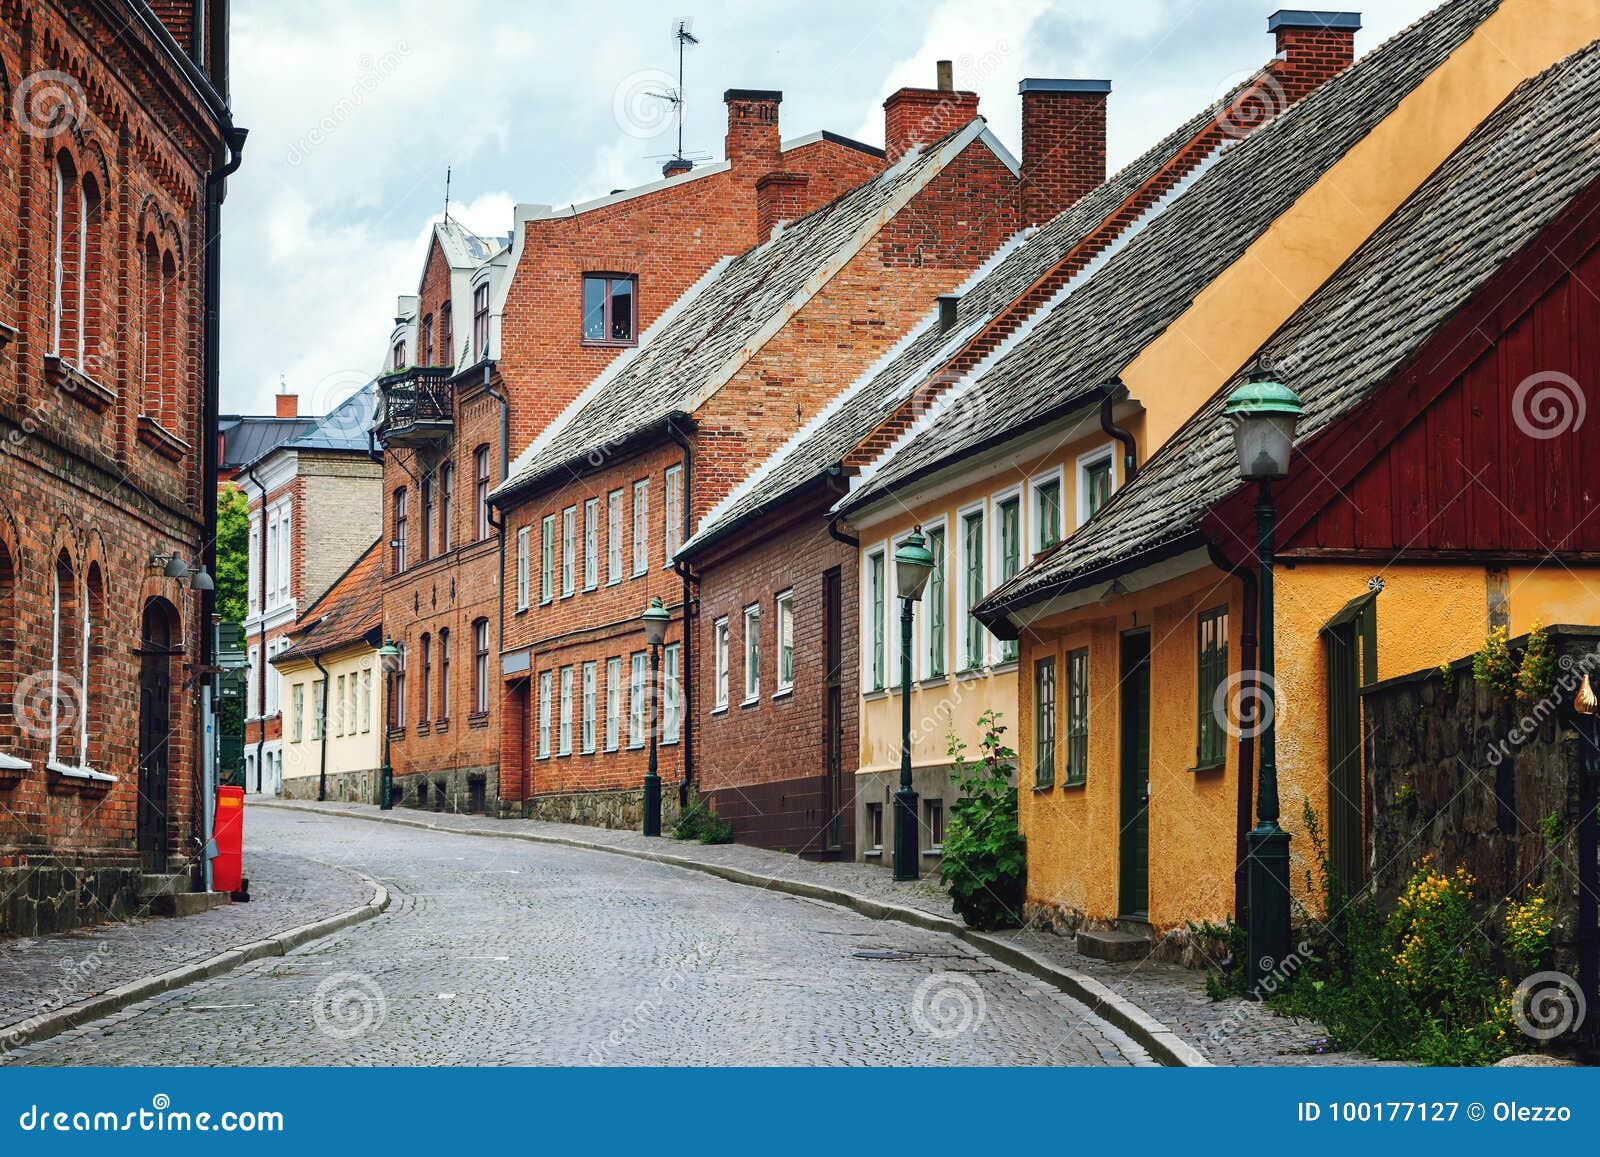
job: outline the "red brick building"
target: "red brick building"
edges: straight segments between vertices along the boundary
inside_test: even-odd
[[[206,661],[210,598],[166,573],[212,563],[217,427],[216,359],[220,212],[223,188],[244,141],[227,107],[227,3],[36,2],[0,6],[0,229],[8,270],[0,285],[0,735],[0,935],[54,930],[130,912],[145,874],[190,873],[203,840],[197,751],[199,670]]]
[[[881,175],[806,215],[810,199],[804,175],[775,172],[757,183],[753,213],[766,242],[719,263],[663,316],[635,353],[612,364],[535,440],[491,498],[505,516],[507,606],[502,661],[507,719],[502,747],[501,794],[540,816],[635,824],[649,738],[650,673],[639,617],[653,596],[662,598],[673,614],[661,662],[661,776],[669,785],[700,764],[690,723],[708,713],[742,720],[747,754],[770,754],[796,691],[801,629],[813,634],[819,618],[809,603],[758,601],[709,613],[673,556],[703,516],[873,360],[894,345],[940,294],[950,290],[1019,226],[1017,165],[982,125],[971,93],[910,89],[886,102],[888,152],[902,159]]]
[[[499,660],[502,622],[514,614],[499,585],[503,559],[515,546],[485,499],[513,459],[613,360],[638,345],[639,335],[715,263],[759,240],[758,185],[763,181],[810,209],[882,170],[882,151],[825,132],[782,143],[779,131],[780,92],[732,89],[727,91],[727,160],[574,206],[519,205],[510,238],[478,239],[451,223],[437,226],[416,294],[402,298],[385,360],[385,407],[377,428],[385,449],[384,512],[389,548],[384,589],[386,629],[405,650],[397,691],[391,755],[402,802],[415,804],[423,772],[430,780],[432,801],[462,808],[475,799],[497,800],[501,751]]]

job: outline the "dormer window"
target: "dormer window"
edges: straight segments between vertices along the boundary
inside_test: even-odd
[[[637,310],[636,277],[629,275],[595,273],[585,275],[583,281],[583,339],[586,343],[610,345],[634,345],[637,340]]]
[[[392,352],[392,369],[397,370],[405,368],[406,362],[406,344],[403,340],[395,343]]]
[[[489,285],[483,284],[474,288],[473,303],[473,343],[474,361],[480,361],[487,357],[489,340]]]

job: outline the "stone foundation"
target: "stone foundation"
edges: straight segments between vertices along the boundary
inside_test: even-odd
[[[453,769],[395,777],[393,785],[393,802],[396,807],[458,813],[504,815],[515,814],[515,805],[499,800],[498,787],[498,769],[494,767]],[[372,798],[377,801],[376,789]]]
[[[1159,931],[1151,941],[1148,959],[1195,969],[1205,969],[1215,966],[1226,954],[1226,949],[1213,938],[1204,936],[1189,927]],[[1029,928],[1050,932],[1068,939],[1075,938],[1079,930],[1100,931],[1131,931],[1128,922],[1087,918],[1080,910],[1062,905],[1051,905],[1029,900],[1024,907],[1024,917]]]
[[[329,772],[327,776],[327,799],[331,801],[375,804],[379,802],[381,771],[376,768],[345,772]],[[317,800],[319,776],[298,776],[283,780],[280,795],[284,799],[305,800]]]
[[[630,789],[623,791],[556,793],[533,796],[521,810],[515,802],[507,801],[507,807],[515,814],[524,814],[529,818],[550,822],[572,823],[603,828],[640,830],[643,818],[643,789]],[[680,812],[677,783],[664,783],[662,793],[662,832],[669,835],[677,823]]]
[[[142,874],[137,868],[111,867],[84,869],[62,866],[23,865],[0,868],[0,938],[46,935],[112,920],[123,920],[138,913],[141,904],[139,893]]]

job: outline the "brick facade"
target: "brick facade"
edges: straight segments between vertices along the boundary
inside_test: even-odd
[[[636,334],[643,331],[718,260],[758,241],[757,180],[776,169],[805,176],[807,210],[882,171],[881,152],[829,133],[801,139],[786,150],[779,140],[778,109],[782,94],[729,90],[729,162],[568,211],[520,207],[495,314],[490,360],[468,348],[473,320],[460,303],[453,310],[454,348],[446,355],[435,331],[436,363],[457,365],[454,423],[450,436],[428,448],[385,448],[385,525],[392,531],[395,493],[405,486],[411,503],[408,569],[385,580],[385,628],[405,647],[409,681],[415,681],[424,634],[432,648],[446,631],[453,651],[449,719],[395,728],[391,756],[402,802],[415,805],[421,772],[446,783],[452,806],[463,806],[470,781],[485,780],[490,799],[519,799],[525,769],[513,743],[513,786],[501,788],[501,682],[502,620],[508,637],[520,635],[509,596],[502,600],[500,530],[478,540],[474,490],[477,452],[487,450],[492,483],[501,482],[508,462],[627,346],[583,339],[583,278],[586,273],[611,273],[636,277]],[[424,478],[437,488],[446,462],[454,469],[452,548],[421,562],[418,495]],[[451,293],[451,268],[436,243],[430,251],[415,306],[417,318],[439,317]],[[479,621],[489,623],[492,689],[487,712],[475,712],[471,640]],[[506,559],[514,567],[514,531],[505,531]],[[527,690],[512,683],[510,703],[515,711]]]
[[[165,556],[204,559],[208,508],[215,493],[205,471],[216,415],[207,400],[204,315],[207,184],[230,126],[215,90],[189,80],[161,26],[105,7],[40,1],[0,6],[0,96],[8,113],[0,127],[0,231],[9,267],[0,291],[0,757],[0,935],[54,930],[127,913],[135,904],[140,873],[191,870],[199,831],[196,754],[202,598],[178,580],[161,577]],[[188,40],[194,55],[210,62],[218,48]],[[141,705],[141,674],[163,697]]]

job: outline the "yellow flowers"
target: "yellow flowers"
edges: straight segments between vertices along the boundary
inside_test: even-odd
[[[1527,900],[1519,902],[1507,899],[1503,928],[1503,943],[1508,951],[1524,964],[1531,967],[1537,964],[1547,951],[1554,923],[1554,915],[1541,891],[1534,891]]]

